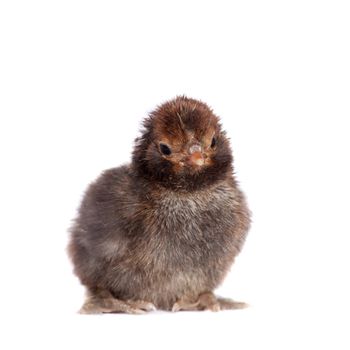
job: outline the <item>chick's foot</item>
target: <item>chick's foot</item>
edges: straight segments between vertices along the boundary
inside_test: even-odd
[[[141,314],[143,314],[147,312],[156,310],[155,306],[152,303],[141,300],[133,301],[135,300],[131,300],[125,301],[111,297],[89,296],[86,300],[78,313],[85,314],[90,314],[113,313]]]
[[[211,292],[207,292],[199,295],[196,301],[190,298],[186,297],[181,298],[173,305],[172,310],[173,312],[180,311],[200,311],[207,310],[214,311],[227,310],[240,309],[244,308],[248,306],[247,303],[234,301],[230,299],[225,298],[217,297]]]

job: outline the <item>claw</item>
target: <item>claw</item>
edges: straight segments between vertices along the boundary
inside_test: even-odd
[[[177,312],[181,310],[181,308],[179,304],[179,303],[176,302],[176,304],[175,302],[172,308],[172,312]]]

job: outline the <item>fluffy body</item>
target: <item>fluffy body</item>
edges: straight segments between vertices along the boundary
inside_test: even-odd
[[[212,292],[223,280],[243,245],[249,226],[249,213],[244,197],[233,176],[231,151],[227,140],[218,123],[218,119],[206,105],[200,102],[182,97],[161,106],[146,120],[143,135],[137,140],[131,164],[105,171],[87,190],[72,228],[69,252],[76,274],[89,293],[82,312],[134,312],[156,308],[166,310],[197,309],[219,309],[240,307],[240,305],[214,298]],[[191,140],[204,138],[214,133],[218,136],[216,150],[204,145],[212,140],[203,141],[203,148],[207,154],[206,164],[200,169],[178,165],[185,159],[185,150]],[[171,158],[160,155],[156,142],[165,140],[175,150],[177,141],[178,153],[173,153]],[[199,112],[197,119],[193,117],[193,111]],[[175,117],[176,113],[181,113],[181,118]],[[213,122],[204,124],[209,119]]]

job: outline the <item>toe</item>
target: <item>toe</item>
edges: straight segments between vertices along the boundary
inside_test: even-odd
[[[153,303],[147,302],[141,307],[141,308],[145,310],[146,311],[155,311],[156,309],[155,305]]]
[[[147,312],[143,310],[138,308],[130,308],[132,307],[128,308],[124,311],[128,314],[132,314],[137,315],[145,314]]]
[[[217,312],[221,310],[220,304],[219,303],[215,303],[211,305],[208,305],[207,309],[214,312]]]
[[[127,303],[131,308],[136,309],[140,309],[144,311],[155,311],[156,309],[155,305],[153,303],[141,300],[134,301],[130,300]]]
[[[230,299],[222,298],[218,298],[218,300],[220,304],[221,310],[226,310],[243,309],[249,307],[249,304],[243,302],[235,301]]]

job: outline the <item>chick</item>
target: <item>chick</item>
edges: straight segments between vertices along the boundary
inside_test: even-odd
[[[87,290],[87,297],[80,313],[107,313],[120,312],[136,314],[156,309],[177,311],[182,310],[219,310],[241,308],[246,304],[214,296],[213,291],[222,282],[244,242],[250,223],[250,216],[245,199],[233,176],[232,156],[228,139],[220,124],[219,119],[205,103],[182,96],[160,105],[144,121],[142,135],[136,139],[131,164],[107,170],[87,189],[71,231],[69,250],[75,273]]]

